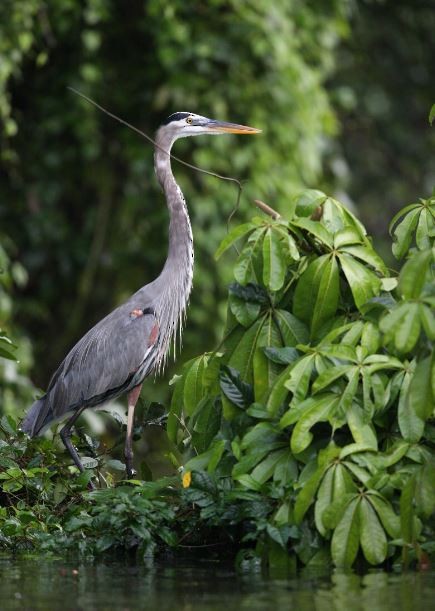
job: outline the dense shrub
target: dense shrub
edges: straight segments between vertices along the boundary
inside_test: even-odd
[[[188,471],[206,472],[217,481],[227,479],[231,488],[254,491],[273,504],[268,525],[269,536],[286,550],[295,551],[304,565],[328,554],[337,566],[351,566],[360,553],[371,566],[396,558],[401,548],[406,562],[410,553],[420,556],[434,547],[435,472],[434,425],[435,367],[434,266],[435,198],[409,205],[396,215],[390,226],[395,257],[406,260],[399,275],[391,273],[373,247],[362,224],[337,201],[317,191],[306,191],[291,202],[287,219],[256,219],[235,229],[221,244],[218,257],[239,239],[246,238],[234,269],[235,282],[229,289],[227,327],[220,349],[188,362],[176,382],[167,429],[172,440],[187,442],[195,455],[185,466]]]

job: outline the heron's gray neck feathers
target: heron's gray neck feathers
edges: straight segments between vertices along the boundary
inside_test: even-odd
[[[188,213],[184,197],[172,173],[169,153],[174,140],[171,134],[166,133],[165,129],[161,128],[157,134],[156,141],[158,146],[155,151],[155,169],[157,178],[165,194],[170,217],[169,230],[169,242],[168,255],[163,269],[156,281],[158,288],[155,310],[158,314],[160,330],[159,339],[159,364],[163,367],[172,339],[175,347],[178,336],[181,343],[181,331],[185,316],[185,312],[192,286],[194,257],[192,232]]]

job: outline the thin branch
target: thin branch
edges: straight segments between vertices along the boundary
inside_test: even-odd
[[[277,220],[281,218],[281,216],[278,212],[262,201],[255,198],[254,202],[256,206],[260,209],[266,214],[272,217],[272,219]]]

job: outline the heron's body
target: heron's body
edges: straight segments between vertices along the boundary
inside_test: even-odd
[[[124,303],[95,325],[71,350],[52,377],[45,395],[32,405],[21,426],[22,430],[32,436],[38,435],[54,422],[62,419],[68,414],[72,415],[60,435],[77,466],[82,469],[79,457],[70,440],[70,428],[84,408],[100,405],[125,393],[129,395],[129,412],[127,432],[126,457],[128,475],[132,473],[131,437],[134,407],[144,378],[163,365],[171,343],[181,328],[192,285],[193,269],[193,242],[190,221],[184,198],[172,174],[169,154],[173,143],[179,137],[209,133],[257,133],[253,128],[218,122],[190,113],[174,113],[158,131],[156,136],[155,165],[156,174],[165,195],[170,216],[168,256],[162,271],[156,280],[141,288]]]

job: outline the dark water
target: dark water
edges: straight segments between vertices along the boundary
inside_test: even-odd
[[[0,556],[0,609],[5,611],[14,610],[36,610],[131,611],[140,609],[164,611],[215,611],[255,610],[336,611],[435,610],[435,572],[396,574],[373,572],[362,576],[335,572],[329,576],[303,575],[297,578],[278,578],[264,577],[261,572],[238,573],[221,565],[207,562],[194,565],[190,562],[178,562],[169,566],[155,563],[148,567],[143,565],[130,566],[124,563],[96,564],[67,563],[63,561],[43,558],[33,559],[15,559]]]

